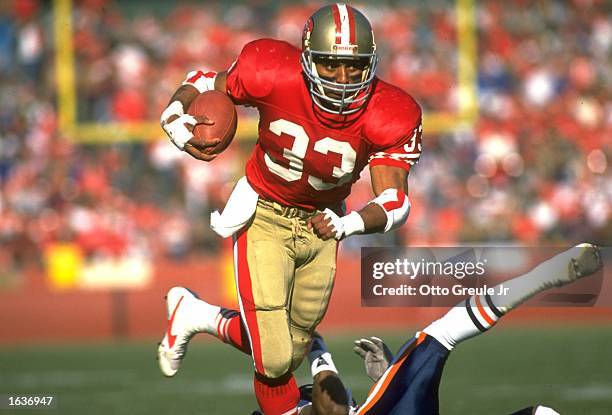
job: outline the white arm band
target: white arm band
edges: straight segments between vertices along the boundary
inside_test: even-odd
[[[160,117],[160,122],[162,126],[166,124],[168,119],[173,115],[180,116],[184,114],[184,107],[180,101],[176,100],[171,102],[162,113]]]
[[[200,70],[196,71],[192,71],[188,73],[186,78],[182,83],[182,85],[192,85],[201,93],[211,90],[214,90],[214,86],[217,73],[210,71],[206,73]],[[162,125],[166,124],[168,119],[173,115],[177,115],[180,116],[184,114],[184,107],[180,101],[176,100],[176,101],[171,102],[161,115],[160,120]]]
[[[383,191],[380,195],[373,199],[370,203],[375,203],[382,207],[387,216],[387,222],[384,229],[385,233],[400,226],[406,222],[410,211],[410,202],[406,194],[400,189],[389,188]]]
[[[354,211],[342,217],[340,217],[333,211],[327,208],[323,212],[326,218],[330,219],[330,223],[336,234],[335,239],[339,240],[343,237],[347,237],[354,234],[364,233],[365,225],[362,217],[358,212]]]
[[[196,71],[192,71],[188,73],[186,78],[181,85],[192,85],[201,93],[215,89],[215,80],[218,72],[210,71],[204,72],[200,70]]]
[[[402,190],[390,188],[385,190],[378,196],[368,203],[375,203],[382,207],[387,217],[387,221],[383,232],[387,232],[400,226],[405,223],[408,217],[411,206],[407,196]],[[340,217],[330,209],[325,209],[323,212],[333,228],[336,234],[335,239],[339,240],[343,237],[347,237],[356,234],[362,234],[365,230],[365,224],[361,215],[356,210],[344,216]]]
[[[313,378],[318,374],[324,371],[330,371],[338,374],[338,371],[334,363],[331,355],[328,351],[319,356],[318,358],[314,359],[311,365],[311,373]]]
[[[186,123],[195,125],[197,122],[194,117],[188,114],[184,114],[183,104],[178,100],[170,103],[166,109],[165,109],[160,118],[161,125],[163,129],[169,137],[172,143],[183,152],[186,143],[193,138],[193,133],[184,125]],[[178,117],[171,122],[168,122],[169,118],[174,115]]]

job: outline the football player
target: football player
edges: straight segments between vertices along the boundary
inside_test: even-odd
[[[262,39],[246,44],[234,64],[226,72],[192,71],[172,97],[161,117],[161,125],[175,146],[201,161],[212,161],[216,156],[207,153],[208,148],[217,144],[215,139],[196,147],[191,141],[195,124],[213,124],[211,120],[186,114],[189,105],[198,94],[213,89],[227,94],[236,104],[257,107],[260,117],[257,142],[246,167],[246,176],[238,182],[222,214],[213,213],[210,226],[222,236],[233,235],[235,268],[240,314],[213,308],[187,310],[185,297],[191,295],[184,289],[171,290],[167,296],[169,325],[158,352],[161,370],[167,376],[176,375],[190,337],[200,331],[208,331],[207,323],[200,324],[201,312],[212,313],[218,321],[218,337],[253,357],[255,370],[254,387],[257,400],[266,415],[295,414],[299,395],[292,373],[306,354],[313,332],[325,314],[334,282],[338,241],[355,234],[392,231],[406,222],[410,209],[407,180],[408,172],[421,155],[421,108],[410,95],[376,77],[378,54],[370,22],[360,11],[345,4],[332,4],[319,9],[305,23],[301,50],[281,40]],[[343,202],[366,165],[370,170],[374,198],[360,211],[345,212]]]
[[[311,388],[301,387],[302,399],[299,410],[299,415],[433,415],[439,413],[438,390],[444,365],[450,353],[457,344],[487,331],[506,313],[546,289],[563,286],[594,273],[603,267],[599,248],[589,244],[580,244],[544,262],[526,274],[502,283],[510,291],[504,296],[490,295],[474,296],[453,308],[448,313],[411,338],[394,357],[381,339],[374,337],[360,339],[355,342],[354,351],[364,359],[367,374],[375,382],[365,402],[359,407],[351,403],[352,399],[347,393],[339,377],[331,355],[320,337],[315,336],[309,356],[314,383]],[[554,410],[540,405],[515,411],[512,415],[559,415]]]

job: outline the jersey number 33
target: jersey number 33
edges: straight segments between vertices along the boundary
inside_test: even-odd
[[[288,167],[281,165],[270,153],[266,152],[264,158],[269,170],[289,182],[293,182],[301,179],[304,173],[304,160],[309,144],[310,138],[302,126],[284,119],[280,119],[270,123],[269,128],[271,132],[278,136],[285,134],[294,138],[293,145],[289,148],[283,148],[282,157],[289,162]],[[340,166],[333,166],[332,175],[337,181],[331,183],[313,175],[308,175],[308,183],[316,190],[327,190],[343,185],[351,180],[355,166],[356,152],[349,143],[336,140],[330,137],[324,137],[314,142],[314,151],[327,156],[329,152],[341,155]]]

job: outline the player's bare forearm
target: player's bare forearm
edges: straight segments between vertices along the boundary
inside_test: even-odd
[[[370,168],[371,181],[374,194],[378,196],[385,190],[390,188],[401,189],[404,193],[408,194],[408,172],[402,168],[383,165],[377,165]]]
[[[227,71],[223,71],[218,73],[215,80],[214,89],[225,94],[227,94],[227,87],[226,83],[227,77]]]
[[[363,234],[367,234],[381,232],[383,231],[387,221],[386,215],[383,209],[378,205],[371,202],[358,212],[362,218],[364,223],[364,229]]]

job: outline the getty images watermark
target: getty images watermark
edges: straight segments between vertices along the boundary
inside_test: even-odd
[[[458,247],[362,248],[361,265],[361,282],[362,306],[454,306],[467,297],[474,295],[495,295],[500,302],[507,296],[512,299],[511,286],[506,282],[511,279],[527,275],[526,281],[542,277],[547,273],[567,273],[570,260],[559,255],[558,260],[549,261],[570,248],[516,247]],[[592,275],[562,288],[547,291],[527,303],[533,306],[612,306],[612,288],[609,284],[610,278],[604,278],[607,263],[612,264],[612,249],[602,248],[604,268]],[[544,263],[548,265],[538,267]]]

